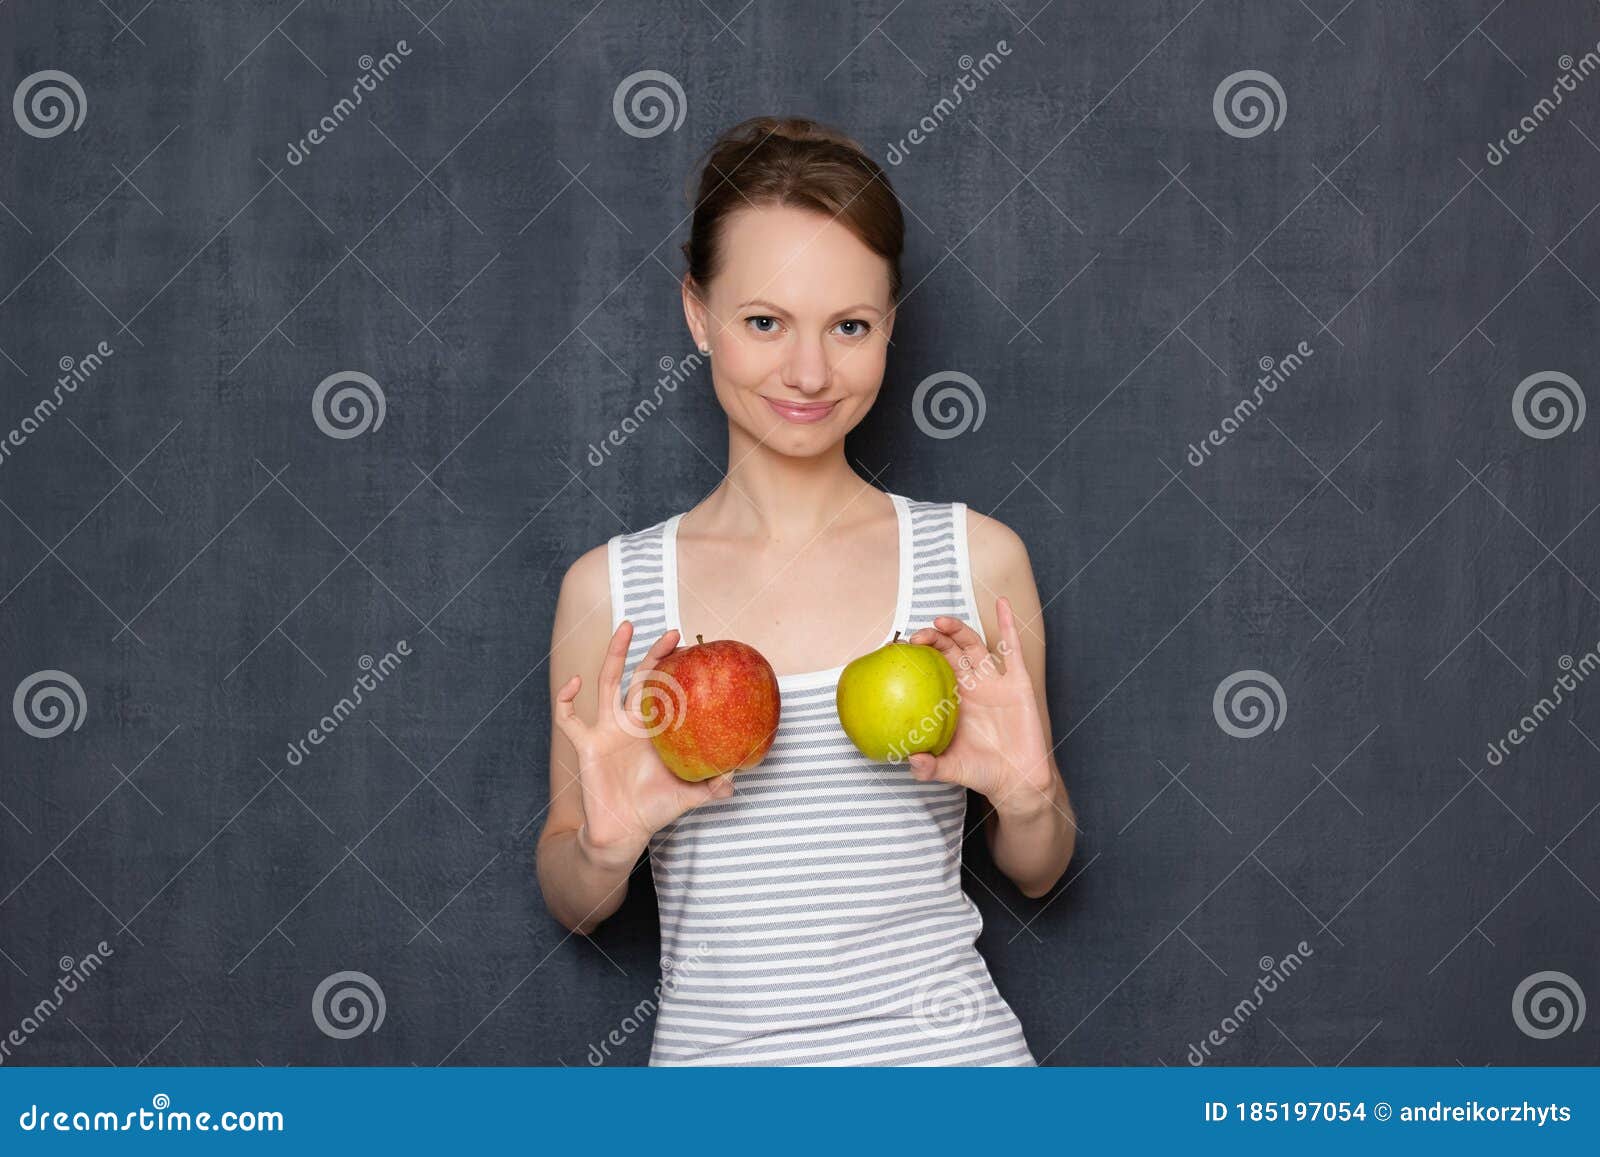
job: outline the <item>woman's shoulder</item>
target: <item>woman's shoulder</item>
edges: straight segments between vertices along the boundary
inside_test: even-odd
[[[647,525],[632,529],[618,531],[596,549],[604,552],[614,545],[630,549],[660,543],[666,526],[678,514],[669,514]]]
[[[981,557],[998,561],[1026,558],[1027,552],[1026,544],[1018,533],[1002,520],[980,512],[970,507],[965,507],[969,551],[975,560]]]
[[[562,591],[587,600],[609,594],[613,568],[626,560],[625,556],[659,550],[664,528],[673,516],[669,515],[643,527],[619,531],[606,540],[581,553],[567,568],[562,583]]]
[[[601,595],[609,593],[609,563],[610,541],[592,547],[576,558],[567,568],[561,583],[561,596],[581,599],[586,603]]]
[[[1031,562],[1026,544],[1020,535],[1002,520],[967,507],[965,534],[968,564],[975,591],[1008,593],[1017,598],[1033,589],[1034,579]],[[998,628],[990,605],[985,601],[979,605],[986,637],[993,637]],[[965,505],[957,504],[958,512]]]
[[[995,569],[1006,569],[1017,561],[1027,559],[1027,548],[1021,536],[1002,520],[983,513],[960,501],[942,501],[924,500],[907,497],[906,501],[913,512],[922,511],[949,510],[953,516],[953,532],[966,538],[969,555],[975,565],[984,564]]]

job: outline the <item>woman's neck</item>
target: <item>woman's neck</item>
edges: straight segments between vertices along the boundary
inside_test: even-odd
[[[842,441],[827,453],[804,459],[781,454],[729,424],[729,469],[724,480],[695,508],[700,529],[741,536],[754,536],[776,543],[805,543],[827,531],[872,516],[876,507],[871,497],[878,489],[863,479],[847,462]]]

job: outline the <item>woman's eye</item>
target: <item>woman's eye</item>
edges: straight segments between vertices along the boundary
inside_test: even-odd
[[[768,334],[776,332],[777,319],[767,315],[755,315],[746,319],[747,323],[758,333]]]
[[[848,319],[838,324],[841,328],[846,327],[856,327],[852,330],[846,330],[843,336],[852,337],[863,336],[870,328],[866,322],[858,319]]]

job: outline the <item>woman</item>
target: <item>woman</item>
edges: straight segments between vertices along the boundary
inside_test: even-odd
[[[553,626],[551,802],[537,853],[542,892],[565,927],[586,935],[622,904],[637,857],[648,851],[658,896],[664,972],[651,1064],[1035,1064],[1019,1026],[974,946],[983,920],[959,884],[967,788],[985,796],[985,828],[995,862],[1027,897],[1043,897],[1059,879],[1074,850],[1074,814],[1051,752],[1039,599],[1023,542],[1003,524],[954,504],[916,501],[872,487],[847,464],[843,442],[878,397],[901,284],[902,213],[882,171],[851,139],[803,119],[753,118],[715,143],[700,180],[681,290],[685,315],[728,420],[728,474],[696,507],[587,552],[565,574]],[[782,722],[762,765],[691,785],[669,773],[644,735],[638,708],[652,667],[686,638],[735,638],[760,650],[779,675]],[[854,749],[837,722],[834,686],[845,663],[897,636],[939,648],[962,685],[958,729],[946,751],[897,764],[872,762]]]

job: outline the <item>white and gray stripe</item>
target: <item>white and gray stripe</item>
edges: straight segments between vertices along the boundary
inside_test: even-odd
[[[1034,1065],[1021,1029],[975,946],[983,918],[960,886],[960,853],[966,810],[965,788],[913,780],[904,766],[872,762],[856,750],[838,724],[833,698],[840,668],[781,676],[782,715],[778,737],[762,765],[736,774],[734,796],[699,807],[651,839],[650,854],[660,913],[663,981],[651,1065]],[[921,502],[890,494],[898,515],[900,572],[895,622],[885,640],[930,624],[935,615],[959,616],[983,634],[972,591],[963,504]],[[655,639],[678,623],[676,545],[678,515],[609,542],[613,625],[629,617],[635,630],[622,685]]]

